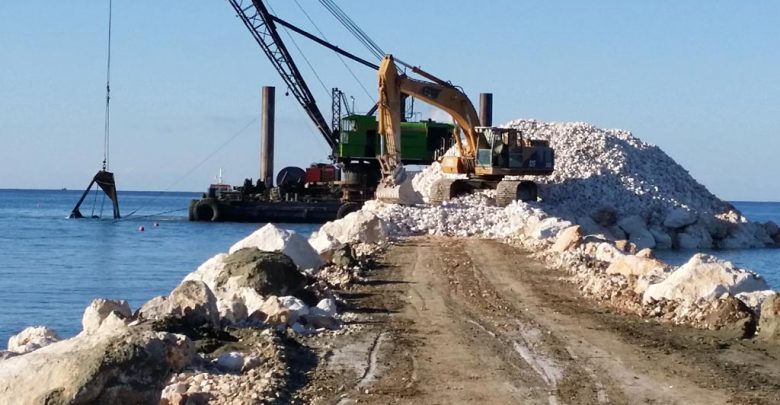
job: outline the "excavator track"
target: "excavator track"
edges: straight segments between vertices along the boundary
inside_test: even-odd
[[[470,184],[467,179],[440,179],[434,183],[429,199],[429,203],[433,205],[438,205],[461,195],[467,194],[473,191],[474,187]]]
[[[538,187],[533,181],[505,180],[501,180],[496,187],[496,204],[501,207],[504,207],[517,200],[524,201],[536,201],[538,197]]]

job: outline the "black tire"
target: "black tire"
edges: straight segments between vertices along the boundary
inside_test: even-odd
[[[341,219],[353,212],[360,210],[361,204],[354,202],[346,202],[339,207],[336,218]]]
[[[215,222],[220,220],[219,209],[217,203],[213,200],[201,200],[197,205],[194,211],[195,216],[196,220],[201,221],[206,221]]]

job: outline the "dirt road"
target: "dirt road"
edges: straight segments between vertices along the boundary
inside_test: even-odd
[[[345,294],[359,316],[360,332],[311,349],[320,357],[298,397],[301,401],[325,403],[488,403],[555,404],[642,403],[659,404],[780,403],[780,365],[777,361],[777,350],[751,341],[726,340],[715,333],[649,323],[635,317],[612,313],[580,298],[574,285],[561,280],[564,274],[539,265],[522,250],[490,240],[423,238],[393,246],[385,255],[380,268],[362,288]]]

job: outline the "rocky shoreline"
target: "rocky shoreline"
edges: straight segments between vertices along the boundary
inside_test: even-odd
[[[736,339],[755,339],[771,343],[779,343],[780,300],[759,275],[708,255],[694,254],[686,264],[675,267],[655,258],[654,250],[675,248],[690,249],[775,246],[780,239],[780,230],[773,223],[751,223],[730,205],[717,199],[655,146],[645,144],[625,131],[603,130],[584,124],[550,124],[519,120],[508,124],[549,139],[558,152],[559,172],[552,178],[540,179],[542,201],[497,207],[490,191],[461,197],[436,207],[423,205],[406,207],[372,201],[345,218],[325,224],[308,239],[269,224],[197,267],[168,295],[153,298],[133,312],[124,300],[96,299],[84,311],[81,334],[63,341],[47,327],[30,327],[10,339],[7,351],[0,352],[0,403],[232,403],[290,402],[296,390],[306,383],[300,364],[316,364],[302,348],[299,339],[348,335],[360,329],[338,292],[361,280],[373,268],[375,255],[388,245],[415,235],[491,238],[529,250],[535,259],[568,275],[559,281],[576,284],[583,297],[622,313],[633,314],[651,321],[721,331]],[[424,201],[435,179],[445,176],[435,164],[413,178],[414,189]]]

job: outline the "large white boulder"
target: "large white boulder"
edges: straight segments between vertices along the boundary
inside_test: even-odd
[[[337,220],[328,222],[321,227],[318,233],[325,233],[330,235],[343,244],[359,242],[368,243],[384,243],[388,238],[387,228],[383,220],[373,213],[367,210],[361,210],[348,214],[344,218]]]
[[[333,252],[343,246],[345,245],[335,237],[325,232],[314,232],[309,238],[309,243],[325,262],[329,262],[332,258]]]
[[[30,353],[0,361],[0,404],[147,404],[158,403],[161,392],[172,372],[179,372],[196,358],[194,344],[185,336],[153,331],[143,328],[132,328],[108,333],[80,334],[73,338],[57,342]]]
[[[32,326],[26,328],[19,333],[9,338],[8,345],[8,350],[12,352],[23,354],[33,351],[61,340],[55,331],[45,326]]]
[[[173,290],[168,297],[156,297],[144,304],[139,310],[139,318],[153,320],[170,320],[174,319],[182,324],[197,328],[206,326],[216,330],[219,326],[219,312],[216,298],[213,293],[203,281],[185,280]]]
[[[667,266],[665,263],[655,259],[642,257],[638,257],[633,255],[622,255],[613,260],[605,271],[609,274],[620,274],[626,276],[635,276],[639,277],[652,272],[658,269],[664,270]]]
[[[253,247],[263,251],[274,252],[280,252],[290,257],[299,268],[304,269],[317,269],[324,264],[319,255],[309,243],[309,241],[296,232],[279,228],[274,225],[269,223],[245,238],[235,244],[230,248],[229,253],[233,253],[241,249],[246,248]]]
[[[576,248],[582,241],[582,236],[583,236],[580,225],[574,225],[563,230],[559,233],[555,242],[551,248],[552,251],[558,252],[562,252]]]
[[[295,297],[291,296],[285,296],[281,297],[278,297],[278,303],[288,311],[290,315],[290,319],[289,323],[292,324],[296,322],[299,317],[305,316],[309,314],[309,309],[307,305],[301,300]]]
[[[595,252],[595,258],[600,261],[611,263],[620,258],[626,255],[624,252],[617,248],[614,244],[607,242],[602,242],[597,245]]]
[[[707,229],[703,226],[698,224],[693,224],[685,227],[683,232],[678,233],[678,243],[680,249],[694,250],[695,249],[713,249],[713,241],[711,236]]]
[[[203,281],[216,295],[217,291],[217,279],[224,270],[225,260],[229,255],[225,253],[219,253],[203,263],[193,272],[186,275],[182,281]]]
[[[582,233],[586,236],[593,235],[603,239],[610,240],[615,240],[615,236],[605,227],[599,224],[589,216],[582,216],[577,218],[576,222],[581,228]]]
[[[692,224],[696,222],[697,218],[696,214],[685,208],[678,207],[673,209],[668,212],[663,222],[663,226],[670,228],[680,228]]]
[[[542,240],[550,239],[555,237],[563,230],[572,226],[572,223],[556,217],[550,217],[543,219],[534,226],[530,228],[530,232],[526,235],[535,239]]]
[[[693,256],[688,262],[674,271],[664,281],[649,286],[642,297],[644,301],[665,299],[690,303],[700,300],[709,300],[717,298],[727,293],[733,295],[745,292],[767,290],[768,286],[764,279],[752,272],[734,267],[732,263],[720,260],[715,257],[699,253]]]
[[[656,244],[653,234],[648,230],[644,219],[636,215],[632,215],[621,219],[618,223],[619,227],[628,234],[629,240],[632,243],[640,250],[646,248],[655,248]]]
[[[91,302],[89,306],[86,308],[82,318],[82,325],[84,333],[94,333],[98,331],[106,319],[112,314],[116,315],[118,319],[129,321],[132,317],[131,309],[127,301],[123,300],[112,300],[101,298],[97,298]],[[116,319],[112,318],[112,321]]]
[[[656,249],[660,250],[669,249],[673,248],[673,240],[671,236],[665,230],[655,227],[651,227],[649,230],[655,240],[656,245]]]

